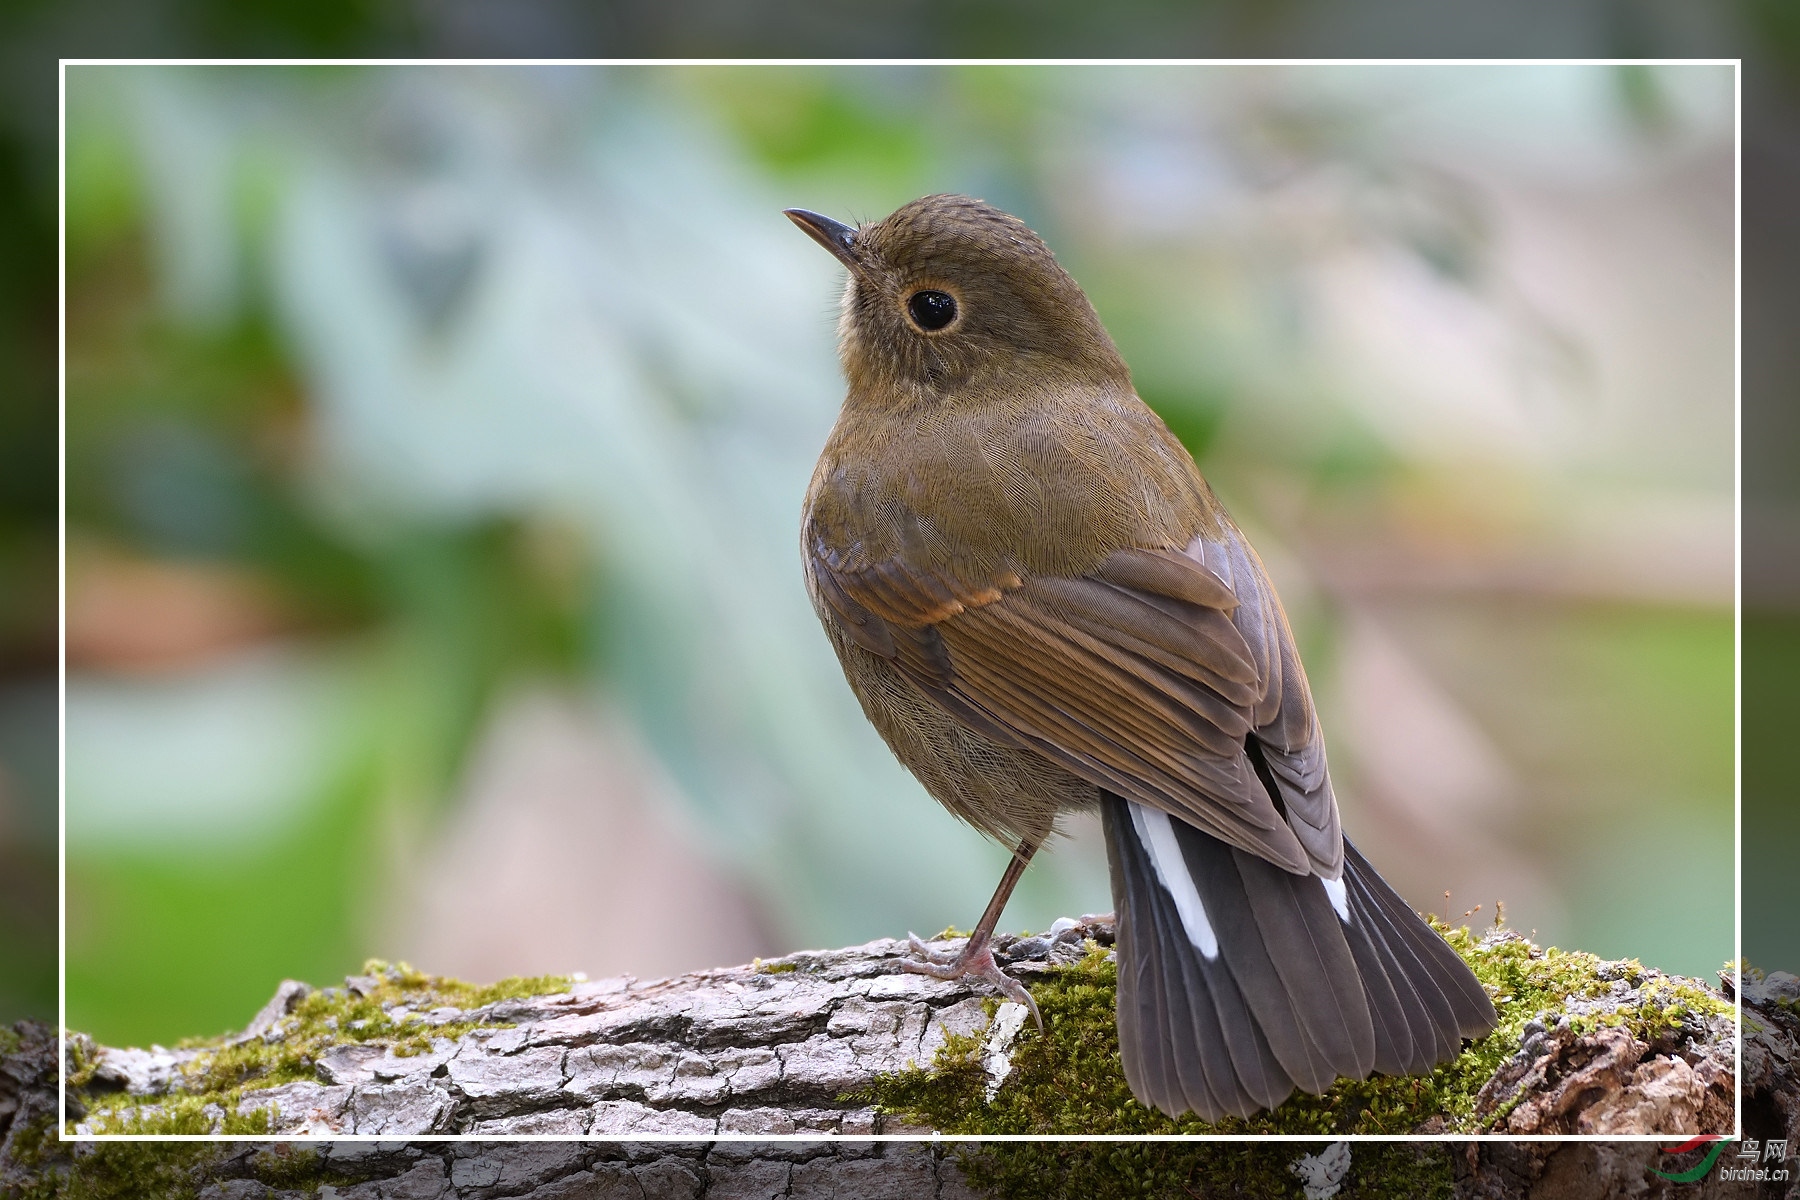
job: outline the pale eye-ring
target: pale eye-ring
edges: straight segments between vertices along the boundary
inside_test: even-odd
[[[920,329],[930,332],[940,330],[949,325],[957,317],[957,303],[950,294],[936,290],[920,290],[907,299],[907,308],[912,319]]]

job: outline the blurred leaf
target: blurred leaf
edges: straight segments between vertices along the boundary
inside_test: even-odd
[[[1203,461],[1222,423],[1227,407],[1219,395],[1191,388],[1168,388],[1138,380],[1137,387],[1140,397],[1159,415],[1195,458]]]
[[[1669,131],[1674,118],[1673,112],[1659,82],[1655,69],[1642,63],[1620,64],[1615,70],[1618,94],[1625,112],[1634,125],[1646,134],[1654,135]]]
[[[834,174],[858,178],[862,186],[906,184],[925,175],[928,139],[906,104],[911,73],[902,68],[876,72],[893,86],[899,105],[877,106],[870,93],[868,76],[830,69],[750,68],[707,69],[684,73],[684,81],[696,86],[757,159],[776,172]]]
[[[568,673],[587,661],[589,640],[581,621],[587,614],[586,583],[556,576],[561,567],[532,561],[529,538],[517,521],[495,520],[460,528],[430,527],[412,528],[390,542],[380,556],[383,589],[405,650],[400,673],[412,724],[405,740],[415,748],[429,798],[445,800],[494,692],[507,679],[523,673]]]
[[[97,105],[81,103],[86,93],[79,87],[69,89],[75,100],[68,118],[70,128],[65,143],[65,230],[70,267],[77,272],[90,266],[95,258],[105,254],[142,225],[144,199],[134,149],[126,131],[100,114],[85,111]]]

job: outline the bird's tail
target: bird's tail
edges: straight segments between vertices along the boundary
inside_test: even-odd
[[[1190,1110],[1209,1120],[1272,1108],[1298,1089],[1321,1094],[1339,1077],[1420,1073],[1458,1053],[1462,1037],[1482,1036],[1497,1022],[1492,1004],[1467,966],[1346,840],[1344,873],[1336,882],[1288,872],[1165,814],[1106,793],[1101,801],[1117,919],[1118,1027],[1126,1076],[1135,1097],[1174,1116]]]

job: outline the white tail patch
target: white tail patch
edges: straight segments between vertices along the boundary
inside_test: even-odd
[[[1345,883],[1341,876],[1335,879],[1321,879],[1332,906],[1342,923],[1348,924],[1350,920],[1347,898],[1347,889]]]
[[[1130,802],[1129,807],[1136,832],[1147,850],[1158,880],[1172,898],[1189,939],[1205,959],[1212,960],[1218,956],[1217,939],[1177,841],[1168,814]]]

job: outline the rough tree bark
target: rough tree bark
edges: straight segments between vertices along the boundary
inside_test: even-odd
[[[51,1195],[84,1172],[165,1171],[141,1194],[202,1195],[211,1200],[306,1194],[323,1183],[341,1197],[718,1197],[745,1195],[967,1196],[974,1193],[961,1164],[989,1146],[857,1141],[855,1135],[921,1132],[868,1102],[877,1078],[931,1063],[950,1037],[975,1045],[991,1094],[1005,1084],[1020,1023],[971,986],[898,971],[904,944],[889,941],[656,981],[605,980],[494,1001],[475,1009],[375,1007],[398,975],[352,977],[336,995],[307,1002],[310,988],[287,983],[240,1036],[204,1050],[99,1048],[77,1035],[66,1044],[76,1097],[67,1129],[118,1128],[122,1113],[145,1128],[227,1129],[251,1113],[269,1133],[319,1141],[171,1146],[167,1161],[118,1158],[119,1145],[57,1143],[55,1043],[43,1026],[21,1025],[0,1060],[0,1192]],[[1686,1022],[1652,1046],[1604,1024],[1581,1033],[1546,1011],[1481,1092],[1498,1128],[1542,1132],[1730,1132],[1731,1022]],[[1483,1143],[1425,1147],[1420,1154],[1447,1156],[1457,1194],[1483,1197],[1677,1194],[1647,1167],[1687,1167],[1689,1157],[1660,1158],[1657,1143]],[[1800,1153],[1800,982],[1773,975],[1745,997],[1746,1135],[1787,1140]],[[1005,943],[1012,970],[1029,979],[1111,939],[1104,923],[1091,922]],[[362,1005],[396,1037],[335,1041],[301,1025],[329,999]],[[275,1062],[305,1036],[311,1077],[260,1087],[255,1076],[221,1094],[218,1064]],[[577,1135],[586,1142],[403,1143],[410,1135]],[[1739,1195],[1733,1183],[1716,1179],[1679,1194]],[[1628,1004],[1644,983],[1615,982],[1610,1001]],[[812,1135],[807,1141],[715,1140],[722,1136]],[[1800,1184],[1763,1185],[1760,1194],[1800,1196]],[[640,1133],[682,1139],[652,1143],[607,1141]],[[1196,1156],[1232,1152],[1216,1143],[1178,1150]],[[344,1134],[383,1136],[384,1142],[331,1142]],[[1608,997],[1571,1003],[1590,1016]],[[1283,1176],[1279,1184],[1300,1195],[1301,1179]],[[394,1053],[402,1033],[418,1053]]]

